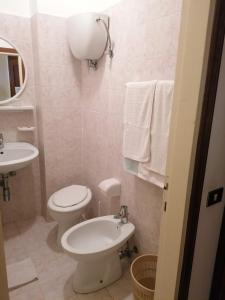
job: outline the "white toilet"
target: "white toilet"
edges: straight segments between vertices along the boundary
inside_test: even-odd
[[[121,264],[118,251],[134,233],[135,228],[133,224],[129,222],[123,224],[120,219],[116,219],[113,215],[99,217],[88,220],[76,225],[66,231],[63,235],[61,241],[62,247],[77,263],[77,264],[73,278],[73,290],[80,293],[89,293],[100,289],[119,279],[122,273]]]
[[[59,246],[61,247],[61,238],[64,232],[71,227],[76,224],[80,221],[85,211],[86,206],[88,205],[92,197],[91,190],[85,186],[77,185],[72,185],[61,189],[56,192],[49,198],[47,206],[50,215],[54,220],[58,222],[58,228],[57,241]]]

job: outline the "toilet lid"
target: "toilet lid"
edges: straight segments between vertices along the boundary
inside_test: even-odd
[[[69,186],[60,190],[53,194],[53,200],[52,200],[55,205],[59,207],[64,207],[64,208],[76,205],[83,201],[87,196],[88,190],[86,186],[76,185],[73,185]]]

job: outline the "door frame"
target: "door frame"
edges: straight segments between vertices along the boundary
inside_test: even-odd
[[[178,298],[184,300],[188,299],[188,295],[192,269],[197,232],[198,224],[202,195],[208,152],[215,105],[220,68],[225,34],[225,0],[217,0],[215,8],[215,12],[211,40],[205,88],[200,125],[196,154],[190,202],[187,225],[186,234],[182,267]]]
[[[171,124],[166,174],[168,179],[168,189],[164,192],[163,201],[167,203],[166,210],[162,212],[160,232],[155,294],[155,300],[171,300],[182,299],[178,297],[183,257],[188,214],[193,179],[195,159],[205,88],[212,32],[214,20],[214,16],[217,0],[183,0],[177,61],[175,81],[173,105],[171,117]]]
[[[7,279],[6,266],[5,256],[4,249],[4,240],[3,236],[2,217],[2,213],[0,209],[0,299],[9,300],[9,296]]]
[[[214,269],[213,278],[211,288],[210,296],[209,300],[215,300],[213,299],[221,300],[225,299],[225,283],[224,285],[225,279],[225,237],[224,239],[225,233],[225,210],[224,208],[222,223],[219,240]]]

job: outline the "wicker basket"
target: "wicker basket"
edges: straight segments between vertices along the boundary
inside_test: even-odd
[[[133,262],[131,266],[131,272],[133,288],[133,292],[135,299],[136,300],[153,300],[154,298],[155,284],[156,272],[157,260],[157,256],[153,255],[144,255],[137,257]]]

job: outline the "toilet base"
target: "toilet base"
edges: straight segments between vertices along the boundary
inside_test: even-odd
[[[57,236],[57,244],[59,248],[63,247],[61,245],[61,238],[64,233],[67,230],[75,224],[70,223],[72,224],[62,224],[58,223]]]
[[[105,287],[109,285],[120,278],[122,274],[122,271],[120,259],[117,252],[107,256],[105,256],[97,260],[93,261],[79,261],[76,268],[73,278],[73,288],[75,292],[82,293],[88,293],[96,291]]]
[[[58,222],[57,237],[57,243],[59,248],[62,248],[61,241],[62,235],[70,228],[76,224],[77,224],[82,221],[82,216],[78,215],[76,217],[75,215],[72,219],[64,220],[64,222]]]

